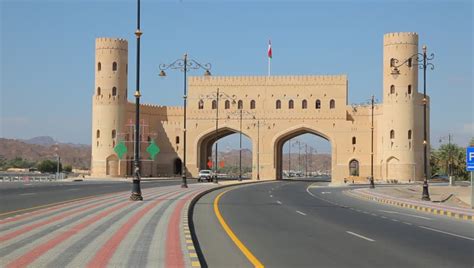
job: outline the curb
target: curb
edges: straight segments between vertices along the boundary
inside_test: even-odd
[[[390,199],[386,199],[362,193],[357,193],[352,190],[345,190],[344,193],[360,199],[364,199],[390,205],[417,210],[420,211],[437,215],[445,216],[462,220],[465,220],[474,222],[474,216],[452,211],[429,207],[429,206],[414,205]]]
[[[195,196],[191,201],[188,207],[187,219],[187,226],[194,246],[194,250],[196,255],[190,253],[190,256],[192,267],[208,267],[207,263],[201,250],[199,242],[196,235],[194,223],[193,221],[194,207],[198,200],[205,195],[211,192],[225,188],[230,187],[258,183],[269,182],[265,180],[259,180],[261,181],[244,182],[244,183],[224,185],[209,189],[202,192]]]

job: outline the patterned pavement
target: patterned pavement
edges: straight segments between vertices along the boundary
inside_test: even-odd
[[[186,190],[176,186],[149,188],[142,192],[145,201],[128,201],[129,191],[99,196],[43,209],[0,220],[0,267],[151,267],[198,267],[191,243],[187,221],[187,207],[194,196],[214,186],[210,184],[191,184]]]

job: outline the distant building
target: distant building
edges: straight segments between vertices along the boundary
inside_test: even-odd
[[[217,137],[221,138],[239,131],[240,127],[235,111],[243,109],[254,116],[244,118],[242,132],[252,141],[252,179],[278,179],[282,178],[282,146],[288,140],[303,133],[312,133],[328,140],[332,146],[331,169],[330,173],[334,182],[343,182],[347,177],[364,179],[370,175],[371,159],[371,105],[352,106],[348,104],[348,81],[346,75],[313,75],[303,76],[190,77],[188,81],[187,134],[187,167],[190,176],[196,177],[199,169],[205,169],[212,152],[212,145],[216,139],[216,109],[219,113]],[[418,92],[418,67],[411,61],[399,67],[399,74],[392,74],[396,58],[402,62],[418,52],[418,35],[414,33],[389,33],[384,35],[383,74],[383,104],[376,104],[374,110],[374,174],[376,180],[394,180],[405,181],[423,179],[423,95]],[[133,162],[134,121],[135,103],[128,101],[128,42],[122,39],[98,38],[96,42],[95,81],[93,99],[91,176],[110,177],[131,175]],[[183,151],[183,108],[141,104],[141,154],[143,159],[141,172],[142,176],[154,176],[180,174]],[[154,161],[148,159],[146,148],[151,140],[155,141],[161,151]],[[122,140],[129,150],[120,160],[113,148]],[[221,95],[218,103],[216,99],[217,88]],[[160,89],[164,95],[167,89]]]

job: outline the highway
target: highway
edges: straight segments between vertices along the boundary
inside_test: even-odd
[[[41,208],[61,202],[76,200],[80,198],[90,197],[105,194],[131,190],[131,182],[111,181],[80,181],[76,182],[6,182],[0,183],[0,219],[12,216]],[[169,180],[143,180],[141,184],[142,189],[179,185],[181,184],[181,179],[171,179]],[[195,183],[195,180],[188,180],[188,183]]]
[[[203,196],[195,205],[193,218],[195,231],[204,260],[203,266],[216,267],[250,267],[254,266],[279,267],[474,267],[474,223],[358,199],[345,194],[346,187],[327,187],[322,183],[278,181],[222,189]]]

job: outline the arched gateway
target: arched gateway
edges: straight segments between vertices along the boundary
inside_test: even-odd
[[[417,89],[418,68],[402,65],[394,72],[394,58],[401,62],[418,52],[418,35],[414,33],[392,33],[384,35],[383,77],[383,104],[354,106],[348,105],[348,81],[346,75],[302,76],[211,77],[192,77],[188,79],[187,124],[187,148],[186,157],[188,176],[196,177],[199,170],[205,168],[211,155],[213,143],[223,137],[241,131],[252,142],[252,179],[282,179],[282,146],[288,139],[310,132],[327,140],[331,143],[331,176],[333,182],[343,182],[345,178],[365,181],[371,170],[371,148],[373,127],[373,154],[374,176],[376,180],[396,179],[403,181],[423,178],[423,139],[422,96]],[[124,175],[127,165],[121,162],[133,157],[131,149],[115,166],[103,164],[113,152],[113,144],[118,144],[124,136],[129,142],[133,134],[128,127],[134,118],[134,104],[125,101],[126,87],[123,76],[117,76],[127,64],[126,51],[126,41],[103,38],[97,40],[97,50],[96,65],[101,64],[103,70],[96,70],[96,88],[101,87],[101,91],[96,90],[93,98],[92,157],[92,174],[98,176],[111,174]],[[151,133],[155,133],[155,142],[162,149],[152,164],[142,165],[145,173],[155,175],[175,174],[176,159],[183,159],[183,107],[172,107],[141,105],[141,117]],[[112,62],[117,62],[117,71],[107,71],[106,66],[112,66]],[[113,78],[101,81],[104,70]],[[142,144],[142,158],[146,158],[146,144]],[[117,97],[107,92],[117,86]],[[110,136],[109,132],[117,130],[117,137]],[[112,167],[118,168],[116,172],[110,171]],[[132,149],[130,141],[127,146]],[[241,109],[243,116],[239,116]]]

